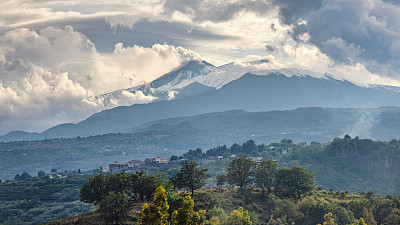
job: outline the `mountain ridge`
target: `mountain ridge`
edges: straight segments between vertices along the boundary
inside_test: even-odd
[[[105,110],[95,114],[76,124],[69,124],[59,125],[49,129],[40,134],[39,138],[50,138],[65,137],[88,136],[100,134],[120,132],[154,120],[185,116],[191,116],[206,113],[240,109],[251,112],[275,110],[287,110],[302,107],[356,108],[374,107],[400,105],[400,94],[384,88],[371,88],[357,85],[346,80],[338,80],[334,78],[324,79],[318,78],[305,74],[301,76],[289,76],[277,72],[263,75],[248,73],[218,89],[214,89],[201,94],[173,100],[123,106]]]

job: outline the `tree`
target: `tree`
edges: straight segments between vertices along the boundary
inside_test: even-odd
[[[242,189],[253,182],[253,178],[252,177],[253,173],[253,169],[255,165],[255,162],[251,159],[246,156],[241,156],[243,157],[236,158],[231,161],[228,169],[227,178],[229,184],[238,186]]]
[[[377,225],[377,223],[373,216],[372,207],[371,209],[370,207],[368,211],[366,207],[364,207],[363,210],[362,215],[365,221],[368,225]]]
[[[300,199],[301,195],[307,193],[313,189],[315,184],[315,179],[314,172],[305,168],[305,167],[299,165],[295,165],[291,168],[283,167],[278,170],[276,174],[275,194],[280,197],[288,197],[288,198],[292,197],[296,199]]]
[[[47,174],[43,171],[39,171],[38,173],[38,177],[43,177]]]
[[[324,215],[324,218],[325,222],[324,220],[323,225],[336,225],[336,223],[335,223],[333,218],[331,217],[333,216],[332,213],[328,212],[330,213],[328,213]]]
[[[109,193],[109,190],[107,186],[108,182],[107,176],[102,173],[95,176],[92,176],[88,178],[88,182],[85,183],[80,190],[80,193],[81,201],[88,203],[93,203],[97,205],[105,198],[106,198]]]
[[[24,181],[31,178],[31,175],[26,172],[24,172],[20,175],[18,174],[14,177],[16,181]]]
[[[170,159],[170,161],[173,161],[178,160],[178,156],[174,155],[172,155]]]
[[[227,180],[227,179],[226,175],[217,175],[216,178],[217,183],[216,185],[221,188],[225,183]]]
[[[172,213],[171,224],[172,225],[184,225],[188,224],[193,225],[200,225],[205,223],[205,211],[203,210],[198,211],[200,212],[196,212],[193,210],[194,206],[194,202],[191,198],[190,196],[186,196],[183,203],[182,207]]]
[[[150,200],[153,196],[155,192],[157,187],[162,186],[162,181],[158,179],[155,175],[147,175],[145,171],[137,171],[134,173],[129,175],[130,191],[131,194],[136,198],[138,198],[142,200],[146,198],[146,199]]]
[[[169,206],[167,200],[167,193],[165,189],[161,186],[156,188],[156,192],[154,195],[154,199],[152,204],[150,205],[149,206],[146,202],[142,207],[142,211],[139,212],[138,225],[167,225],[168,223],[168,216],[169,216],[168,212]]]
[[[126,220],[130,209],[129,206],[128,196],[124,193],[123,192],[119,192],[117,193],[110,193],[106,198],[101,200],[100,203],[99,207],[99,211],[102,217],[108,222],[114,223],[114,222],[118,224],[121,222]]]
[[[252,222],[249,215],[248,211],[243,209],[244,208],[240,207],[236,210],[231,211],[230,215],[228,216],[225,224],[228,225],[252,225]]]
[[[353,225],[367,225],[367,222],[366,224],[363,218],[360,218],[358,221],[357,218],[354,222],[354,223],[351,224]]]
[[[192,199],[194,196],[194,190],[195,190],[205,185],[207,180],[209,176],[210,175],[206,173],[207,169],[203,169],[199,168],[197,163],[193,161],[189,160],[187,161],[181,162],[181,168],[179,172],[172,178],[171,179],[172,183],[178,188],[180,189],[184,188],[191,191]]]
[[[57,171],[57,169],[53,168],[51,169],[51,173],[56,173]]]
[[[262,195],[264,198],[265,189],[267,189],[267,193],[269,194],[274,184],[275,175],[277,170],[277,164],[276,162],[272,160],[268,160],[268,161],[263,160],[260,164],[257,165],[255,173],[255,181],[256,185],[262,189]]]

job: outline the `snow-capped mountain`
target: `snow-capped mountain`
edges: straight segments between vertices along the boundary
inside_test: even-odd
[[[148,103],[156,101],[178,99],[201,94],[213,90],[218,89],[234,80],[238,79],[247,73],[251,73],[255,75],[264,76],[272,74],[281,74],[290,77],[304,77],[309,76],[320,79],[329,80],[336,82],[346,81],[351,83],[360,87],[365,87],[380,90],[387,90],[396,93],[400,93],[400,87],[382,85],[364,84],[359,84],[337,75],[315,72],[294,68],[281,68],[267,60],[257,60],[243,64],[237,63],[230,63],[217,67],[205,61],[195,60],[183,64],[182,66],[162,76],[151,82],[126,89],[119,90],[98,96],[101,100],[106,108],[111,108],[119,106],[127,106],[135,104]]]
[[[241,77],[241,76],[250,71],[249,68],[242,67],[231,63],[218,67],[215,66],[205,61],[195,60],[194,61],[190,61],[177,69],[166,74],[149,83],[140,85],[126,89],[119,90],[98,96],[102,101],[106,108],[110,108],[123,105],[131,105],[137,103],[146,103],[156,101],[176,99],[200,94],[212,90],[217,89],[230,82]]]
[[[32,135],[37,139],[56,137],[68,137],[85,136],[117,132],[123,132],[147,122],[161,119],[196,115],[204,113],[217,112],[239,109],[252,112],[262,111],[295,109],[301,107],[354,108],[371,108],[383,106],[400,106],[400,88],[381,85],[365,85],[357,84],[346,79],[323,73],[317,73],[299,69],[276,69],[271,66],[254,67],[232,63],[217,67],[203,61],[192,61],[177,69],[164,75],[148,84],[114,92],[100,96],[105,104],[114,105],[124,100],[128,106],[121,106],[99,112],[76,124],[62,124],[49,129],[40,134],[34,135],[30,133],[21,135],[32,140]],[[141,103],[149,104],[134,104],[130,102],[130,95],[135,95],[144,99]],[[252,72],[245,72],[255,68]],[[11,139],[16,139],[14,134]]]

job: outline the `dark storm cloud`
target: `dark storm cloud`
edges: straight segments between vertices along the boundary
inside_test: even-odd
[[[322,0],[299,0],[301,1],[294,0],[296,1],[290,0],[274,0],[274,4],[276,4],[279,8],[279,13],[281,21],[286,24],[291,24],[297,22],[303,18],[307,18],[310,14],[312,12],[319,9],[320,8],[322,4]]]
[[[399,54],[400,48],[400,28],[398,24],[400,17],[400,8],[394,5],[394,1],[386,1],[376,0],[372,1],[366,0],[324,0],[323,2],[315,0],[298,1],[282,0],[276,0],[275,3],[279,6],[280,10],[281,21],[293,27],[292,35],[295,40],[300,41],[303,34],[308,34],[308,42],[316,46],[322,51],[338,63],[344,63],[351,64],[359,62],[363,63],[367,68],[373,72],[388,76],[398,76],[398,71],[400,68]],[[306,23],[299,24],[300,21],[306,21]]]

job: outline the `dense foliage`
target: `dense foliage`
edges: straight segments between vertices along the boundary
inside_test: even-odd
[[[194,196],[194,190],[198,189],[204,186],[209,175],[207,172],[207,169],[203,169],[199,168],[197,163],[193,161],[188,160],[186,161],[181,162],[181,167],[177,174],[172,178],[171,179],[171,180],[175,187],[181,189],[183,188],[191,191],[192,193],[192,199]]]
[[[221,173],[221,169],[228,167],[232,158],[247,155],[255,161],[259,160],[255,158],[277,160],[281,166],[291,166],[298,164],[314,171],[317,185],[323,188],[359,193],[371,190],[376,193],[385,194],[400,194],[400,140],[392,140],[388,142],[378,141],[367,139],[352,138],[347,135],[343,138],[336,138],[331,142],[322,144],[318,142],[311,142],[310,144],[302,143],[295,144],[289,139],[284,139],[279,143],[272,143],[268,145],[257,145],[252,141],[245,142],[241,145],[235,143],[230,148],[226,146],[218,146],[203,152],[201,149],[191,150],[176,158],[195,160],[202,162],[202,166],[210,171],[210,176],[214,178]]]
[[[80,202],[79,191],[81,187],[87,180],[89,175],[98,171],[89,171],[85,173],[79,173],[79,171],[66,172],[49,174],[40,173],[41,177],[26,177],[26,179],[20,179],[26,175],[18,175],[15,180],[0,183],[0,224],[36,224],[43,223],[58,219],[64,219],[69,216],[88,212],[94,206]]]

